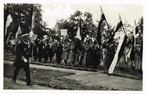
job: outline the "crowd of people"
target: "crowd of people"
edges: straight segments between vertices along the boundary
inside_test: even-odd
[[[60,37],[57,39],[51,36],[47,35],[44,36],[40,38],[36,37],[34,39],[33,43],[30,42],[29,47],[30,45],[30,53],[31,61],[34,62],[53,63],[61,64],[65,65],[76,66],[84,67],[88,68],[88,67],[92,68],[97,69],[99,65],[103,65],[104,67],[108,69],[110,66],[114,57],[117,47],[118,43],[114,41],[111,42],[106,44],[104,42],[103,45],[103,50],[100,46],[97,41],[93,38],[87,35],[83,42],[82,41],[75,37],[72,39],[68,38],[67,36],[65,37]],[[123,55],[119,63],[121,62],[124,66],[125,62],[124,64],[125,61],[129,67],[135,66],[135,62],[131,62],[135,59],[131,60],[129,56],[127,55],[129,52],[131,47],[132,41],[133,43],[132,38],[130,39],[128,38],[126,47],[123,53]],[[15,50],[17,43],[16,45],[15,40],[11,40],[10,42],[12,51],[15,55]],[[138,55],[138,54],[142,54],[140,50],[137,55],[137,53],[138,52],[134,53],[133,59],[134,58],[139,56],[140,58],[138,59],[139,61],[135,61],[140,63],[140,61],[142,55]],[[140,67],[137,69],[141,69],[141,66],[139,65]],[[120,63],[119,65],[121,65]],[[138,56],[135,56],[136,55]]]
[[[105,40],[107,43],[103,43],[102,48],[103,46],[103,50],[100,46],[97,41],[93,38],[87,35],[83,41],[75,37],[71,38],[65,37],[60,36],[59,38],[55,38],[51,36],[47,35],[44,36],[40,38],[36,36],[33,42],[30,42],[30,39],[27,37],[26,39],[25,37],[30,35],[28,34],[23,34],[25,35],[21,35],[21,37],[16,40],[16,39],[10,41],[11,47],[13,53],[16,54],[16,57],[14,61],[14,65],[18,67],[15,68],[13,79],[14,83],[15,82],[17,75],[20,69],[20,68],[24,68],[26,72],[27,76],[27,84],[30,85],[31,81],[30,82],[29,62],[33,62],[40,63],[40,62],[47,63],[53,63],[65,65],[70,66],[82,67],[87,68],[91,68],[95,70],[96,70],[100,67],[97,66],[102,66],[102,65],[108,70],[111,64],[115,54],[118,43],[114,41],[108,42]],[[123,64],[127,63],[128,66],[134,66],[134,64],[140,64],[135,66],[139,67],[137,68],[136,69],[142,70],[142,68],[140,60],[142,60],[142,53],[141,55],[142,49],[134,50],[139,52],[134,53],[134,57],[137,63],[132,62],[134,59],[133,60],[129,57],[126,56],[128,56],[127,53],[129,53],[129,49],[133,46],[131,46],[134,41],[132,40],[132,36],[130,39],[128,36],[127,41],[125,46],[126,46],[121,59],[120,58],[119,64],[120,62]],[[23,59],[23,63],[21,64],[18,62],[22,62]],[[138,48],[141,48],[139,45]],[[138,42],[141,43],[143,42]]]
[[[53,63],[57,62],[55,63],[60,64],[62,64],[76,66],[83,66],[87,67],[91,66],[95,68],[95,70],[100,63],[100,50],[98,45],[96,41],[91,41],[93,40],[89,37],[86,38],[84,42],[81,42],[78,38],[70,39],[66,37],[61,37],[63,38],[59,40],[52,38],[54,37],[49,37],[47,38],[41,38],[43,39],[37,38],[35,39],[33,44],[31,46],[31,53],[32,57],[35,62]]]

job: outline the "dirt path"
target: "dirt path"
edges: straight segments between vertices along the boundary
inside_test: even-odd
[[[38,65],[34,64],[30,64],[31,69],[32,68],[36,68],[48,70],[54,70],[61,71],[65,72],[74,73],[77,75],[85,74],[94,73],[90,71],[78,70],[70,69],[60,68],[48,66]],[[9,64],[13,64],[13,62],[8,60],[4,60],[4,63]]]
[[[36,68],[48,70],[55,70],[59,71],[68,72],[75,73],[75,75],[66,76],[67,79],[73,79],[78,81],[83,84],[85,84],[91,86],[100,86],[109,88],[110,90],[114,89],[112,90],[142,90],[142,80],[138,80],[124,77],[114,76],[110,76],[106,74],[98,72],[94,72],[79,70],[70,69],[58,68],[54,67],[46,66],[31,64],[30,65],[31,68]],[[13,64],[13,62],[11,61],[5,60],[4,62],[8,64]]]
[[[25,89],[27,90],[30,89],[28,90],[35,89],[37,90],[40,89],[43,90],[41,89],[50,90],[54,90],[54,88],[47,87],[38,85],[26,86],[26,83],[22,81],[19,80],[18,79],[16,84],[12,83],[11,79],[6,77],[5,76],[4,81],[5,85],[4,83],[4,89],[14,89],[12,90],[17,89]]]

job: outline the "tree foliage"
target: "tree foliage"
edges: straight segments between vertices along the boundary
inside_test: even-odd
[[[46,30],[46,26],[44,22],[42,21],[41,6],[40,4],[16,4],[10,3],[12,4],[7,3],[9,4],[5,4],[4,7],[4,27],[5,27],[8,15],[12,15],[11,16],[13,20],[13,21],[10,25],[9,27],[10,29],[9,28],[8,33],[12,32],[12,36],[16,36],[15,35],[17,31],[19,25],[20,26],[22,31],[22,33],[26,33],[30,32],[31,29],[32,19],[33,14],[35,19],[34,24],[34,32],[40,36],[46,33],[45,30]]]
[[[81,29],[81,34],[83,40],[85,36],[86,37],[87,32],[88,33],[92,35],[94,35],[93,32],[95,29],[96,31],[96,27],[93,22],[92,15],[91,13],[87,12],[82,13],[81,11],[75,11],[75,13],[71,15],[68,19],[62,19],[57,22],[58,28],[61,29],[68,29],[68,35],[73,38],[76,34],[78,27],[79,25]]]

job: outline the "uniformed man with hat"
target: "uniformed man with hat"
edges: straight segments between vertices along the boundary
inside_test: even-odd
[[[31,82],[30,75],[29,60],[30,55],[29,51],[30,53],[29,49],[30,51],[29,46],[29,34],[22,34],[19,38],[18,36],[18,40],[19,40],[17,45],[16,48],[16,57],[14,61],[15,71],[14,69],[14,74],[12,80],[13,83],[16,83],[16,79],[18,74],[20,70],[20,69],[24,69],[26,76],[26,84],[28,85],[32,85]]]

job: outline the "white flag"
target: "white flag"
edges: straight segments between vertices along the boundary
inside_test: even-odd
[[[11,15],[9,14],[7,18],[5,29],[5,37],[7,34],[7,29],[11,22],[13,21]]]
[[[79,26],[76,34],[76,39],[77,37],[80,41],[81,39],[80,32],[80,28]]]
[[[19,37],[22,32],[20,25],[19,27],[18,25],[18,29],[15,35],[15,39],[17,39]]]
[[[35,19],[34,12],[32,16],[32,21],[31,28],[34,29],[35,25]]]
[[[108,73],[111,74],[113,73],[115,67],[121,56],[123,51],[124,51],[126,40],[127,39],[125,33],[122,33],[121,35],[117,49],[117,50],[114,57],[112,62],[109,68]]]
[[[33,12],[32,18],[31,29],[31,31],[29,33],[29,38],[31,43],[33,43],[35,38],[34,30],[35,24],[34,25],[35,21],[35,17]]]

